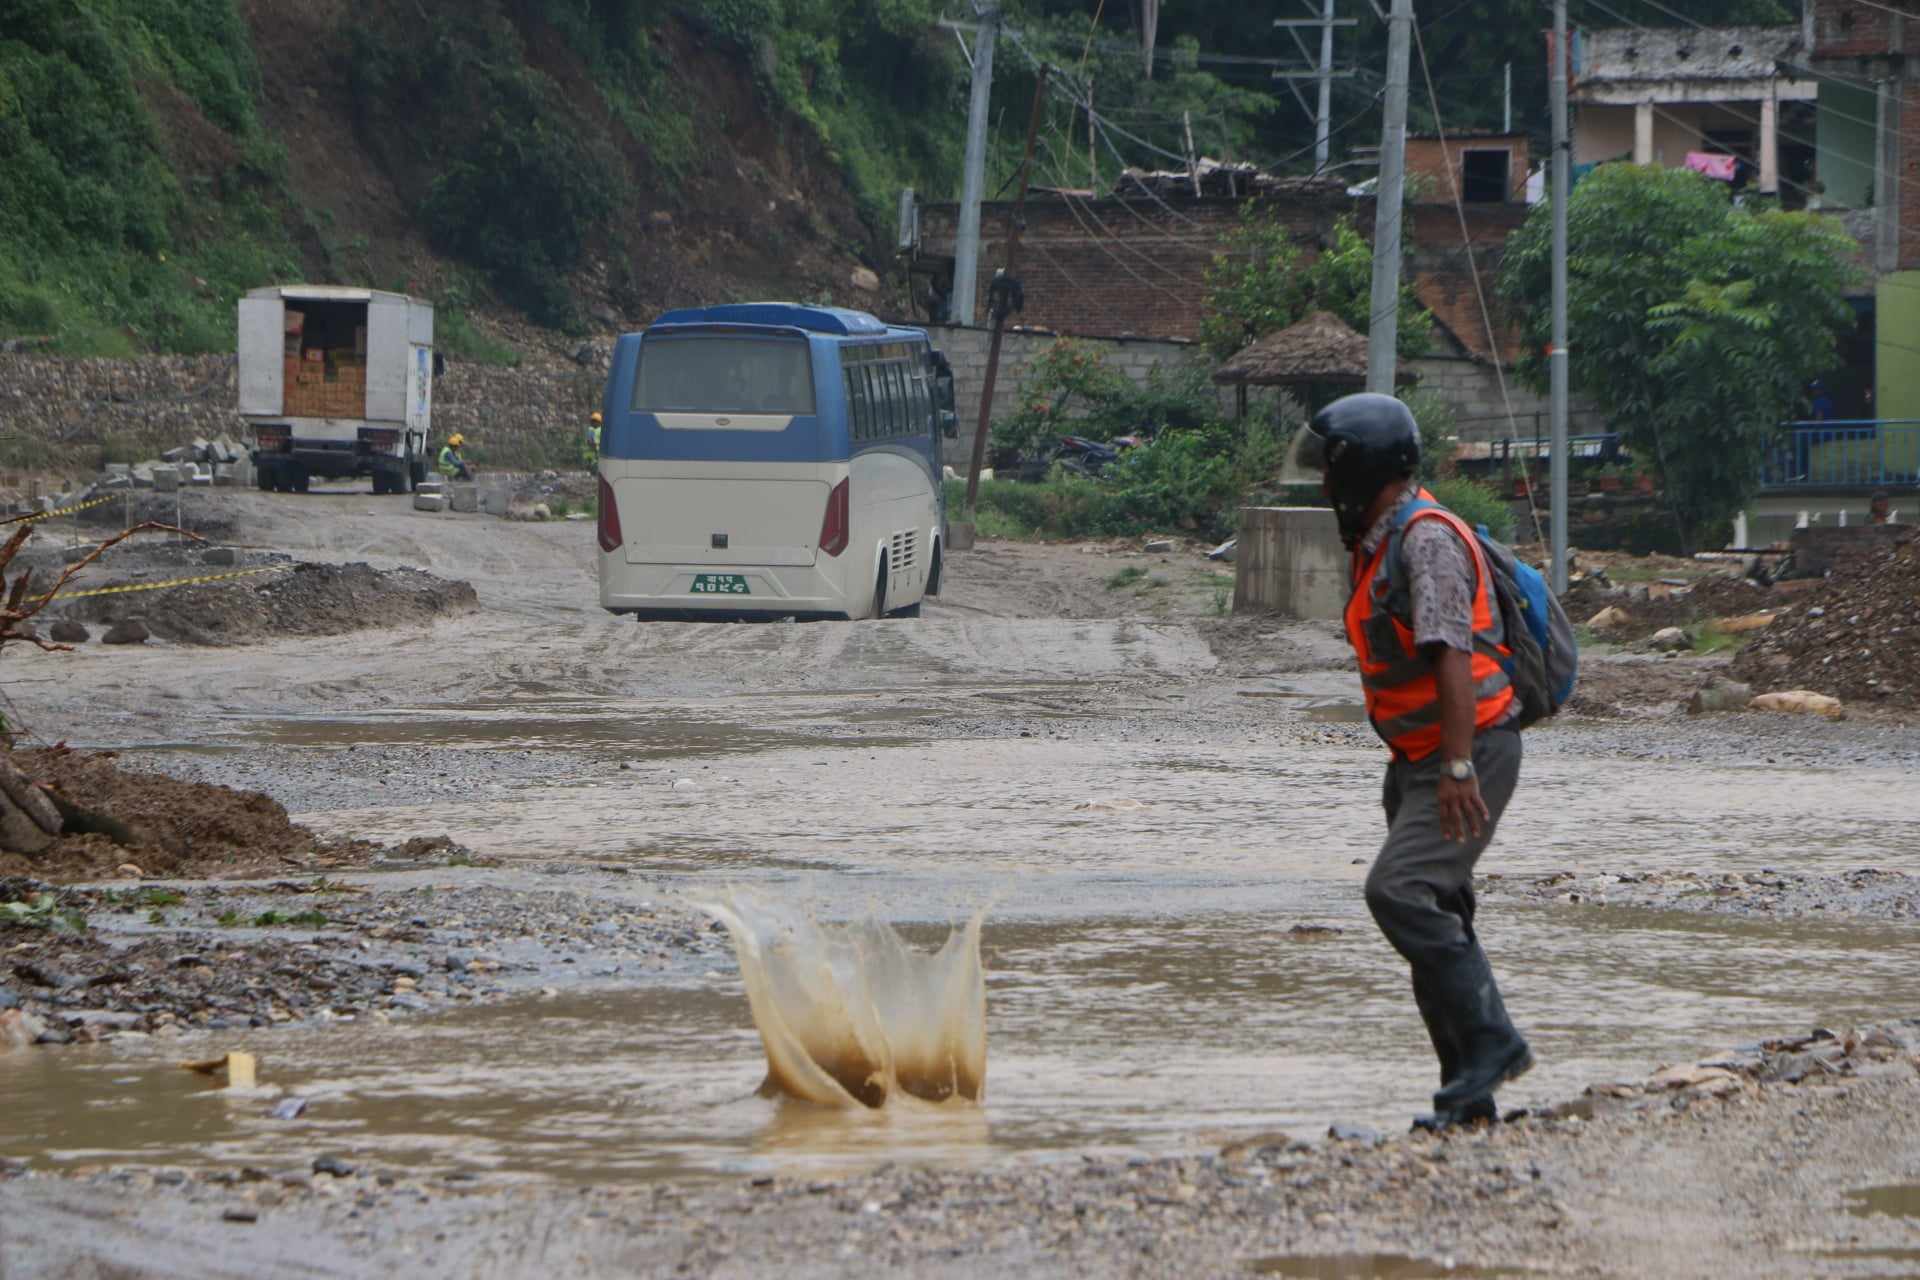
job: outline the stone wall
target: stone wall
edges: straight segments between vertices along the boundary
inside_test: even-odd
[[[1510,369],[1506,374],[1504,399],[1499,375],[1493,365],[1458,354],[1432,355],[1409,362],[1409,368],[1419,376],[1418,389],[1434,393],[1447,402],[1455,412],[1460,440],[1467,442],[1503,440],[1512,435],[1526,441],[1549,438],[1551,425],[1550,397],[1531,391]],[[1577,397],[1570,402],[1569,432],[1572,436],[1606,431],[1605,418],[1589,403]],[[1514,422],[1509,426],[1506,404],[1511,403]]]
[[[965,472],[977,426],[991,334],[988,329],[933,325],[927,329],[934,346],[945,353],[953,367],[960,438],[944,444],[946,462],[958,472]],[[1181,363],[1196,356],[1196,347],[1182,342],[1120,338],[1079,340],[1139,385],[1144,385],[1149,372],[1158,365]],[[1032,363],[1059,339],[1056,334],[1011,330],[1003,336],[1001,360],[992,407],[994,421],[1012,414],[1017,406],[1019,389]]]
[[[107,457],[124,462],[145,459],[197,437],[245,437],[238,413],[232,356],[153,356],[121,360],[68,358],[0,354],[0,466],[90,473]],[[605,375],[605,352],[594,363],[548,362],[505,368],[454,361],[434,388],[433,424],[436,440],[458,430],[475,442],[468,455],[484,466],[558,465],[572,462],[586,417],[598,404]]]

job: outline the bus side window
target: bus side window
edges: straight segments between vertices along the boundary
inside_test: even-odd
[[[846,366],[843,373],[848,403],[848,422],[850,435],[855,439],[865,439],[867,432],[867,409],[862,369],[858,366]]]
[[[902,378],[903,366],[897,361],[890,361],[885,367],[887,377],[890,414],[889,436],[897,436],[906,434],[907,409]]]

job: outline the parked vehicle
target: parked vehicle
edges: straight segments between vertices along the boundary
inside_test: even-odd
[[[371,477],[374,493],[404,493],[427,475],[433,381],[442,367],[433,350],[434,320],[432,304],[400,294],[369,289],[303,285],[259,287],[238,301],[238,410],[248,426],[258,488],[279,491],[306,491],[311,478]]]
[[[605,395],[598,487],[601,604],[611,612],[650,617],[870,617],[918,615],[924,597],[939,594],[945,533],[941,445],[956,432],[951,371],[922,330],[889,326],[863,312],[774,302],[673,311],[616,344]]]

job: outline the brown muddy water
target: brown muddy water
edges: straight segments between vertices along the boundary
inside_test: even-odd
[[[768,1100],[757,1093],[768,1067],[738,974],[717,972],[689,985],[605,990],[521,1001],[393,1025],[356,1023],[205,1038],[80,1048],[0,1057],[0,1153],[50,1163],[285,1165],[325,1153],[413,1171],[603,1182],[744,1172],[816,1176],[900,1160],[964,1166],[1000,1159],[1186,1152],[1277,1129],[1316,1138],[1334,1118],[1396,1131],[1433,1088],[1430,1050],[1384,945],[1358,929],[1319,941],[1287,941],[1265,916],[1216,914],[1197,918],[988,921],[983,933],[988,1049],[984,1103],[931,1106],[909,1098],[875,1111]],[[1911,997],[1910,934],[1849,927],[1794,928],[1622,913],[1613,926],[1548,907],[1503,912],[1495,958],[1542,1066],[1504,1096],[1512,1106],[1566,1098],[1590,1081],[1633,1076],[1768,1029],[1871,1016]],[[224,1095],[176,1065],[205,1049],[243,1048],[259,1054],[262,1095]],[[272,1120],[272,1104],[286,1094],[311,1100],[300,1120]],[[945,929],[908,928],[920,947],[937,946]]]
[[[364,1023],[239,1035],[231,1043],[260,1053],[265,1086],[311,1099],[305,1117],[272,1121],[270,1099],[211,1095],[173,1062],[202,1052],[163,1042],[18,1055],[0,1061],[0,1153],[51,1162],[274,1163],[323,1152],[427,1170],[594,1181],[743,1172],[815,1173],[902,1159],[940,1163],[1195,1151],[1276,1128],[1314,1138],[1336,1119],[1395,1131],[1428,1102],[1435,1069],[1399,963],[1367,918],[1359,887],[1381,834],[1379,752],[1270,735],[1235,746],[1161,746],[1144,733],[1107,739],[940,737],[940,696],[887,693],[605,702],[551,699],[235,724],[236,737],[296,748],[320,770],[351,744],[566,748],[590,764],[579,783],[513,782],[447,802],[298,814],[320,830],[389,841],[442,830],[514,870],[581,862],[629,868],[694,902],[746,888],[828,921],[878,917],[929,947],[982,908],[988,1054],[982,1103],[827,1109],[757,1096],[768,1065],[734,966],[676,985],[606,989],[379,1026]],[[1541,1066],[1501,1098],[1512,1107],[1559,1101],[1597,1080],[1624,1079],[1785,1030],[1877,1017],[1912,1005],[1914,929],[1497,902],[1482,908],[1480,929]],[[1776,770],[1543,756],[1530,762],[1483,872],[1920,868],[1910,830],[1912,778],[1895,769]],[[1056,690],[985,688],[1039,715],[1067,714]],[[1276,714],[1303,718],[1335,703],[1275,697]]]

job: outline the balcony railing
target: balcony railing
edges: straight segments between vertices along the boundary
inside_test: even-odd
[[[1762,473],[1763,490],[1788,491],[1824,488],[1863,489],[1920,484],[1920,419],[1795,422],[1783,424],[1781,438],[1769,451]]]

